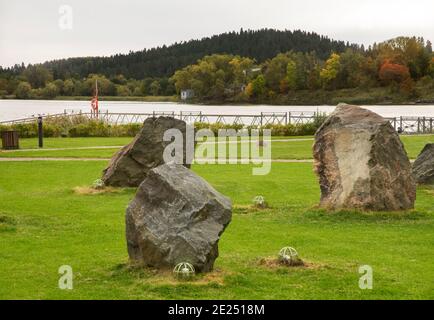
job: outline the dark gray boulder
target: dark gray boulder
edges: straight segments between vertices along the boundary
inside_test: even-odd
[[[413,209],[416,195],[416,186],[412,174],[410,162],[398,135],[388,121],[377,114],[357,106],[341,104],[336,109],[326,120],[316,133],[313,150],[315,171],[319,177],[321,193],[320,206],[331,209],[356,209],[380,211],[385,210],[391,211]]]
[[[434,143],[432,144],[427,144],[422,151],[416,160],[413,165],[413,174],[418,184],[434,184]]]
[[[149,171],[147,177],[139,187],[136,196],[130,203],[126,212],[126,232],[128,252],[131,260],[153,267],[162,269],[173,268],[178,262],[190,262],[198,272],[206,272],[212,270],[214,262],[218,255],[218,240],[231,220],[232,214],[231,201],[217,191],[203,179],[190,170],[180,165],[170,163],[158,167]]]
[[[187,147],[187,126],[185,122],[171,117],[160,117],[158,118],[148,118],[144,123],[143,127],[130,144],[124,147],[117,153],[112,158],[107,168],[103,171],[103,175],[102,179],[105,185],[119,187],[137,187],[146,178],[148,171],[164,163],[163,154],[165,148],[172,142],[163,140],[164,134],[168,129],[177,129],[182,132],[183,140],[183,162],[186,167],[190,167],[187,160],[187,151],[192,156],[194,152],[194,137],[193,140],[193,151]]]

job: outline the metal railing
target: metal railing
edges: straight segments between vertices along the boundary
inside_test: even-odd
[[[316,120],[319,116],[323,116],[325,113],[311,112],[262,112],[258,114],[205,114],[199,111],[184,111],[180,112],[168,111],[155,111],[147,113],[116,113],[105,111],[100,111],[97,116],[89,112],[83,112],[80,110],[66,110],[62,113],[41,116],[50,119],[61,118],[74,123],[79,121],[79,117],[84,117],[87,119],[93,119],[114,125],[124,124],[143,123],[147,118],[163,116],[174,117],[190,123],[200,122],[205,123],[212,123],[231,124],[245,126],[289,125],[290,124],[296,125],[310,123]],[[390,117],[386,118],[399,133],[408,134],[421,134],[434,133],[434,117],[402,117]],[[0,125],[12,125],[22,123],[29,123],[37,121],[37,117],[31,117],[7,121],[1,121]]]

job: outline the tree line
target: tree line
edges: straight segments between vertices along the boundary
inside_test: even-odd
[[[183,90],[193,90],[195,100],[201,102],[213,102],[290,103],[295,101],[300,92],[308,96],[317,91],[326,92],[355,88],[364,92],[372,88],[387,88],[390,93],[414,98],[418,96],[418,88],[423,87],[426,91],[434,89],[434,59],[431,42],[417,37],[400,37],[365,48],[361,46],[332,40],[316,34],[299,31],[264,30],[234,32],[159,48],[102,58],[77,58],[60,60],[33,65],[16,65],[12,68],[0,69],[0,96],[5,97],[50,99],[59,96],[91,96],[94,92],[96,79],[99,85],[100,96],[168,96],[178,94]]]
[[[298,91],[306,90],[310,92],[317,90],[334,91],[342,89],[356,88],[363,90],[380,87],[388,88],[390,92],[407,97],[417,97],[416,83],[427,86],[431,92],[434,87],[434,57],[430,40],[425,42],[423,38],[409,37],[399,37],[382,43],[374,45],[366,50],[358,50],[354,48],[348,48],[342,52],[333,52],[324,60],[314,51],[308,53],[292,51],[278,54],[273,58],[259,64],[254,59],[231,55],[211,55],[199,60],[196,64],[188,66],[176,72],[171,79],[175,84],[177,91],[189,89],[193,90],[196,99],[202,101],[272,102],[283,97],[288,100]]]
[[[42,64],[30,65],[18,64],[10,68],[0,68],[0,96],[15,95],[19,98],[48,98],[58,95],[88,95],[92,92],[91,83],[96,77],[104,83],[101,94],[122,96],[135,95],[171,95],[176,93],[173,84],[168,80],[176,71],[194,63],[205,56],[215,54],[230,54],[249,57],[260,63],[273,57],[280,52],[285,52],[291,50],[299,52],[308,52],[315,51],[320,58],[325,58],[332,52],[341,52],[350,47],[360,51],[364,48],[356,45],[330,39],[312,32],[265,29],[259,30],[242,30],[238,32],[231,32],[196,40],[124,54],[118,54],[108,57],[93,57],[73,58],[50,61]]]

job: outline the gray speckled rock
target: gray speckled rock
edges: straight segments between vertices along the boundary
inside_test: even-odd
[[[417,183],[422,184],[434,184],[434,144],[427,144],[422,151],[413,165],[413,173]]]
[[[164,163],[163,156],[164,149],[170,142],[163,141],[163,137],[166,130],[171,129],[178,129],[183,133],[184,149],[184,160],[186,160],[186,153],[188,149],[185,144],[186,138],[186,122],[169,117],[160,117],[158,118],[148,118],[144,123],[143,127],[130,144],[124,147],[117,153],[112,158],[107,168],[103,171],[103,175],[102,179],[107,186],[124,187],[137,187],[146,177],[148,171]],[[186,164],[187,168],[191,166]]]
[[[218,241],[232,217],[232,208],[230,200],[218,192],[203,179],[181,165],[173,164],[165,164],[149,171],[147,177],[140,186],[135,197],[128,206],[126,213],[126,232],[128,251],[131,260],[141,262],[149,266],[160,268],[173,268],[177,263],[186,262],[192,263],[198,272],[206,272],[212,270],[214,262],[218,255]]]
[[[411,169],[411,165],[403,146],[397,134],[389,122],[371,111],[355,106],[342,104],[327,118],[325,122],[318,130],[315,136],[315,143],[313,148],[315,171],[319,177],[321,192],[320,206],[332,209],[357,209],[378,211],[383,210],[404,210],[413,208],[416,195],[416,188]]]

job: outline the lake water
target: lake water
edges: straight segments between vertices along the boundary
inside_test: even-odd
[[[194,105],[174,103],[168,103],[108,101],[101,101],[99,104],[100,110],[107,110],[110,112],[127,113],[146,113],[168,111],[180,112],[195,111],[201,111],[205,114],[232,114],[255,115],[265,112],[286,112],[290,111],[295,113],[320,111],[329,113],[334,110],[335,106],[280,106],[258,105],[241,106],[233,105],[228,106],[216,105],[211,106],[207,105]],[[29,117],[40,114],[51,114],[62,113],[65,109],[70,110],[81,110],[84,112],[90,112],[90,102],[84,101],[20,100],[0,100],[0,121],[12,120],[16,119]],[[389,106],[367,106],[365,107],[385,117],[414,116],[419,116],[434,117],[434,105],[421,105],[399,106],[387,105]]]

